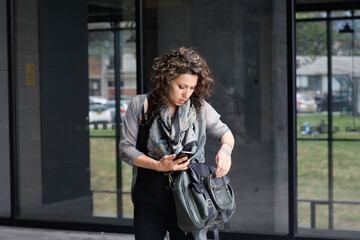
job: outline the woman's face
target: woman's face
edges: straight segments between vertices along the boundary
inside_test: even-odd
[[[187,100],[188,100],[193,93],[197,84],[198,79],[198,75],[194,74],[187,73],[185,74],[181,74],[176,78],[172,80],[170,84],[169,95],[169,99],[168,106],[171,107],[176,107],[181,105]]]

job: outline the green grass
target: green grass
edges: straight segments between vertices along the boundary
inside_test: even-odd
[[[360,139],[360,132],[347,132],[345,127],[349,126],[353,128],[353,117],[345,114],[337,114],[333,116],[333,126],[338,126],[340,131],[333,134],[333,149],[332,153],[333,161],[333,192],[334,200],[339,201],[355,201],[360,202],[360,141],[336,141],[336,139]],[[297,143],[298,193],[298,199],[319,200],[328,200],[328,153],[328,141],[303,141],[299,140]],[[356,205],[334,204],[334,225],[335,229],[347,229],[360,230],[360,205]],[[298,139],[308,138],[315,139],[322,138],[327,138],[328,134],[320,134],[313,136],[308,135],[304,136],[300,134],[300,126],[307,120],[311,126],[316,126],[323,118],[327,123],[327,114],[322,114],[298,114],[297,119],[298,125],[297,129]],[[306,227],[310,227],[310,204],[302,202],[298,204],[298,220],[299,226]],[[328,205],[317,205],[316,210],[316,227],[328,229]],[[354,124],[360,124],[357,117]]]
[[[116,154],[115,145],[116,143],[115,138],[90,138],[90,153],[91,159],[90,163],[91,183],[91,190],[116,190]]]
[[[90,138],[90,162],[91,184],[91,190],[105,190],[116,191],[116,143],[115,138]],[[113,193],[94,192],[93,197],[93,210],[95,214],[102,216],[116,217],[117,211],[117,194]],[[122,191],[131,192],[132,167],[123,162],[122,161]],[[132,216],[132,212],[133,207],[130,196],[129,194],[123,194],[122,201],[123,199],[123,216],[128,218]]]

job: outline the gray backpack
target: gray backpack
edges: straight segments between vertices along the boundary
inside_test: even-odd
[[[206,234],[208,229],[214,229],[214,235],[215,239],[219,239],[218,230],[219,225],[224,224],[226,230],[229,230],[229,220],[235,211],[236,207],[233,189],[231,187],[229,178],[225,176],[218,179],[214,174],[216,168],[205,163],[189,163],[187,171],[181,171],[175,178],[171,188],[174,196],[177,215],[178,226],[182,231],[193,234],[196,240],[199,239],[206,239]]]

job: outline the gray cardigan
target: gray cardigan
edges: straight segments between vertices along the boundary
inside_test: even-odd
[[[128,107],[124,120],[120,142],[120,159],[133,166],[133,187],[135,183],[137,175],[137,167],[133,165],[134,160],[141,155],[145,154],[136,149],[136,145],[140,121],[140,117],[143,105],[146,98],[146,94],[134,96]],[[195,122],[195,133],[198,140],[198,144],[195,155],[192,158],[198,159],[201,163],[205,161],[204,153],[205,153],[206,134],[208,133],[210,136],[220,140],[223,134],[229,130],[228,126],[220,121],[220,116],[210,104],[205,101],[203,106],[201,107],[200,114]]]

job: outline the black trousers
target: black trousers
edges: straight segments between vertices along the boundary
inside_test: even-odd
[[[183,240],[194,239],[191,233],[186,233],[180,230],[178,226],[177,227],[176,212],[174,211],[170,211],[167,209],[159,209],[155,211],[154,208],[143,206],[135,206],[134,215],[135,239],[138,240],[163,240],[168,230],[171,240]]]
[[[181,230],[180,229],[177,224],[177,218],[175,204],[171,190],[169,187],[168,177],[161,173],[155,171],[139,168],[138,171],[138,176],[133,191],[132,196],[134,204],[134,217],[135,239],[138,240],[164,240],[167,231],[169,234],[171,240],[185,240],[194,239],[191,233],[186,233]]]

